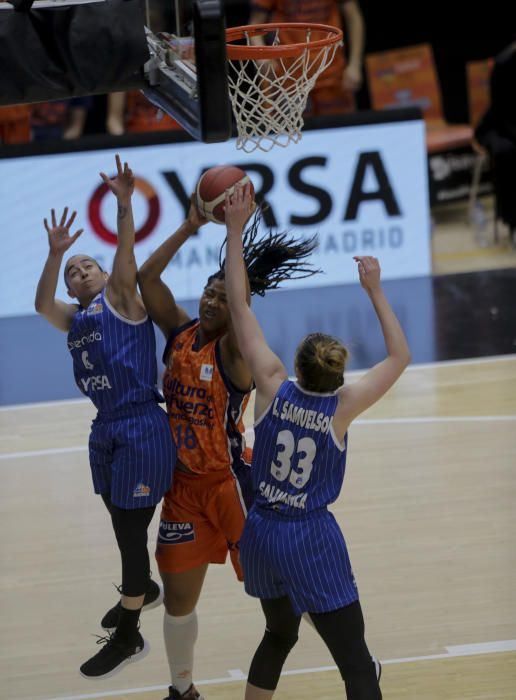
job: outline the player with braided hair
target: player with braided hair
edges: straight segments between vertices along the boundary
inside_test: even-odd
[[[237,577],[243,580],[238,555],[240,537],[251,498],[250,450],[245,450],[243,416],[253,384],[250,370],[240,354],[226,301],[223,248],[219,258],[219,270],[209,277],[199,303],[199,318],[191,319],[175,301],[172,293],[162,280],[161,275],[179,249],[207,221],[200,215],[193,196],[187,220],[153,254],[139,270],[138,277],[142,296],[148,313],[167,339],[164,355],[165,370],[163,384],[172,435],[178,451],[174,481],[163,502],[156,556],[164,588],[164,636],[172,683],[169,690],[169,700],[201,698],[192,681],[194,647],[198,631],[196,609],[209,563],[225,563],[228,551]],[[270,234],[258,241],[259,215],[258,211],[244,236],[245,262],[248,274],[248,303],[252,293],[262,295],[269,289],[276,289],[284,280],[313,275],[316,271],[305,262],[315,246],[315,239],[298,242],[283,233]]]
[[[312,276],[320,271],[303,262],[312,252],[316,246],[316,236],[300,241],[284,232],[276,233],[257,240],[261,221],[261,213],[258,209],[250,225],[243,233],[243,243],[244,259],[251,295],[256,295],[264,296],[266,291],[278,288],[281,283],[287,279],[299,279]],[[225,279],[225,261],[222,256],[226,243],[221,248],[219,259],[219,270],[208,279]]]

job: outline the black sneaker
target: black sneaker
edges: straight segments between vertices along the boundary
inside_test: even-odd
[[[204,700],[193,684],[189,688],[182,695],[175,686],[169,686],[169,695],[163,700]]]
[[[117,638],[115,634],[99,638],[96,644],[104,644],[102,649],[80,667],[80,672],[83,677],[90,679],[107,678],[116,674],[126,665],[144,658],[148,654],[149,648],[148,642],[138,632],[134,643],[127,643]]]
[[[163,588],[161,584],[151,579],[150,578],[148,590],[145,594],[142,611],[146,611],[154,608],[160,605],[163,601]],[[101,627],[109,631],[114,631],[118,624],[121,601],[111,608],[104,616],[101,621]],[[121,586],[116,586],[117,590],[121,593]]]

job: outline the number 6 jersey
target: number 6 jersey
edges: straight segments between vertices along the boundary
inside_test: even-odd
[[[138,322],[127,319],[111,306],[105,289],[92,299],[86,308],[79,307],[75,314],[67,340],[68,348],[72,356],[75,380],[80,391],[89,397],[100,413],[109,413],[151,401],[162,401],[157,386],[156,345],[152,321],[147,317]]]
[[[338,400],[335,393],[322,394],[306,391],[293,381],[286,380],[281,385],[271,404],[255,424],[255,441],[253,449],[252,474],[256,508],[272,509],[288,517],[296,517],[324,507],[336,500],[342,486],[345,469],[347,441],[347,432],[341,445],[336,438],[332,423]]]
[[[205,344],[202,348],[198,347],[199,320],[192,320],[177,329],[169,338],[163,357],[166,368],[163,379],[163,388],[172,435],[177,448],[177,456],[181,463],[197,474],[226,470],[239,463],[245,446],[243,437],[244,427],[242,417],[249,398],[249,392],[243,392],[234,387],[224,373],[220,353],[219,338]]]

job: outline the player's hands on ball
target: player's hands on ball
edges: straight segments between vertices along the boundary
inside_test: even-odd
[[[372,256],[354,256],[354,260],[358,263],[358,269],[361,286],[369,293],[375,292],[381,288],[380,279],[380,267],[378,259]]]
[[[251,188],[249,182],[245,186],[237,183],[232,194],[227,189],[225,195],[225,218],[228,231],[242,233],[248,220],[256,208],[256,204],[251,193]]]
[[[56,255],[63,255],[84,231],[80,229],[73,234],[70,234],[70,228],[76,216],[76,211],[73,211],[69,219],[68,216],[68,207],[64,208],[59,224],[58,225],[54,209],[51,210],[51,223],[50,227],[45,217],[44,221],[44,225],[48,235],[49,246],[51,254]]]
[[[191,203],[186,221],[191,232],[194,233],[203,225],[209,221],[204,217],[203,217],[197,205],[197,200],[196,195],[197,194],[193,193],[190,198]]]
[[[117,169],[117,175],[111,180],[106,174],[101,172],[100,175],[103,181],[119,201],[129,201],[134,191],[134,176],[126,161],[123,168],[118,154],[115,156]]]

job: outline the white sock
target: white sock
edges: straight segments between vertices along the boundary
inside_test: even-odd
[[[198,622],[195,608],[190,614],[183,616],[171,616],[165,610],[163,628],[165,647],[168,659],[172,683],[178,690],[182,694],[187,691],[192,683],[194,647],[198,634]]]

